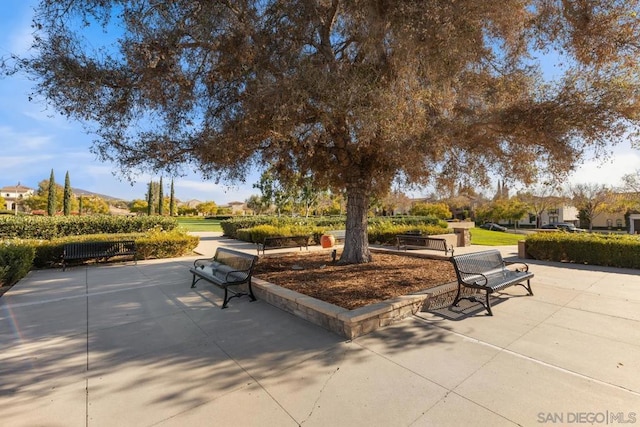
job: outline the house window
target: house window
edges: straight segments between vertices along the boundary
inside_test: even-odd
[[[555,208],[557,209],[550,209],[549,208],[548,213],[551,218],[552,214],[554,216],[558,216],[559,214],[559,209]],[[558,222],[556,221],[551,221],[554,222]]]
[[[551,216],[550,214],[549,218],[549,222],[552,223],[558,223],[559,221],[559,217],[557,216]]]
[[[609,219],[607,219],[607,227],[609,227],[609,228],[613,226],[613,220]]]
[[[622,219],[617,219],[616,222],[616,227],[620,228],[623,227]]]

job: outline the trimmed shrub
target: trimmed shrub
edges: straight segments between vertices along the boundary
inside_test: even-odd
[[[284,229],[288,227],[290,231],[290,235],[297,234],[315,233],[321,235],[322,231],[338,229],[345,229],[346,223],[346,218],[342,216],[330,217],[312,217],[308,218],[300,217],[251,216],[243,216],[221,221],[221,225],[224,235],[231,238],[238,239],[238,230],[243,229],[250,229],[259,226],[268,225]],[[394,216],[390,217],[373,217],[368,220],[370,229],[383,225],[412,226],[420,226],[429,225],[444,228],[448,227],[447,222],[434,216]]]
[[[52,240],[30,241],[31,246],[35,249],[35,257],[32,264],[38,268],[57,266],[61,261],[65,244],[74,242],[135,240],[139,259],[146,259],[179,257],[189,253],[198,245],[199,240],[198,236],[191,236],[180,230],[163,231],[159,230],[153,230],[146,233],[106,234],[96,234],[80,236],[66,237]]]
[[[76,236],[90,234],[110,234],[144,232],[157,228],[168,231],[176,228],[178,224],[176,218],[155,216],[125,217],[119,216],[96,215],[90,216],[49,217],[45,216],[0,216],[0,235],[9,238],[32,239],[43,239],[48,240],[68,236]]]
[[[260,226],[237,230],[236,235],[238,240],[241,240],[254,243],[262,243],[266,237],[286,236],[305,235],[314,235],[318,233],[316,228],[309,226],[294,225],[290,226],[258,225]]]
[[[162,232],[155,231],[135,239],[138,253],[138,259],[168,258],[179,257],[191,253],[199,243],[199,237],[190,235],[176,230],[167,232],[161,231]]]
[[[589,233],[559,233],[537,233],[526,237],[526,246],[527,254],[535,259],[617,267],[632,268],[640,268],[640,240],[639,236]]]
[[[396,235],[411,232],[418,232],[422,235],[430,235],[447,234],[452,232],[447,227],[443,227],[436,225],[397,225],[380,223],[375,226],[370,226],[368,230],[368,238],[370,243],[383,244],[396,244]]]
[[[31,268],[34,259],[35,253],[33,246],[22,242],[8,242],[0,244],[0,286],[6,286],[13,285],[27,274]]]
[[[258,243],[263,242],[265,237],[304,235],[312,235],[314,243],[319,244],[321,236],[327,231],[332,230],[332,228],[295,225],[286,226],[260,225],[250,228],[240,229],[235,232],[237,239],[249,242]],[[417,231],[424,235],[446,234],[450,232],[449,228],[439,226],[429,225],[395,225],[388,222],[380,222],[369,227],[368,232],[368,239],[370,243],[387,244],[395,244],[397,234],[402,234],[411,231]]]

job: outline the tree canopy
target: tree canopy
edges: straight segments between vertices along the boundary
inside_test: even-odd
[[[368,203],[371,197],[384,197],[396,180],[417,184],[433,183],[445,186],[471,182],[487,184],[492,173],[531,184],[541,172],[560,175],[572,169],[588,147],[602,148],[637,131],[639,83],[637,63],[640,28],[638,0],[465,0],[398,1],[376,0],[227,0],[223,1],[85,0],[41,0],[36,15],[33,57],[15,58],[17,66],[37,79],[36,90],[64,114],[87,123],[97,136],[93,149],[104,159],[117,161],[126,170],[151,169],[178,173],[182,167],[195,167],[207,178],[242,180],[254,165],[270,165],[284,180],[312,175],[317,188],[327,187],[347,194],[347,232],[341,262],[365,262],[371,259],[366,237]],[[551,80],[544,78],[540,55],[562,58]]]

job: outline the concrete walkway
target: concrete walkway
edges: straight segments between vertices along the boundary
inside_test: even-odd
[[[640,423],[640,280],[639,271],[531,261],[535,297],[525,297],[516,289],[494,305],[494,317],[485,316],[481,310],[426,312],[351,342],[260,301],[250,303],[247,298],[233,299],[227,310],[220,310],[221,292],[205,283],[191,290],[188,269],[194,257],[132,263],[33,271],[0,299],[0,423],[4,426],[365,426],[517,426]],[[219,244],[255,250],[238,242],[205,235],[200,250],[206,254]],[[516,247],[505,247],[503,253],[515,255]]]

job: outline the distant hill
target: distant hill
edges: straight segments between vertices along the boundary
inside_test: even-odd
[[[114,201],[123,200],[123,199],[106,195],[98,193],[91,192],[86,190],[75,188],[72,187],[72,192],[77,196],[94,196],[99,197],[105,200],[106,201]]]

